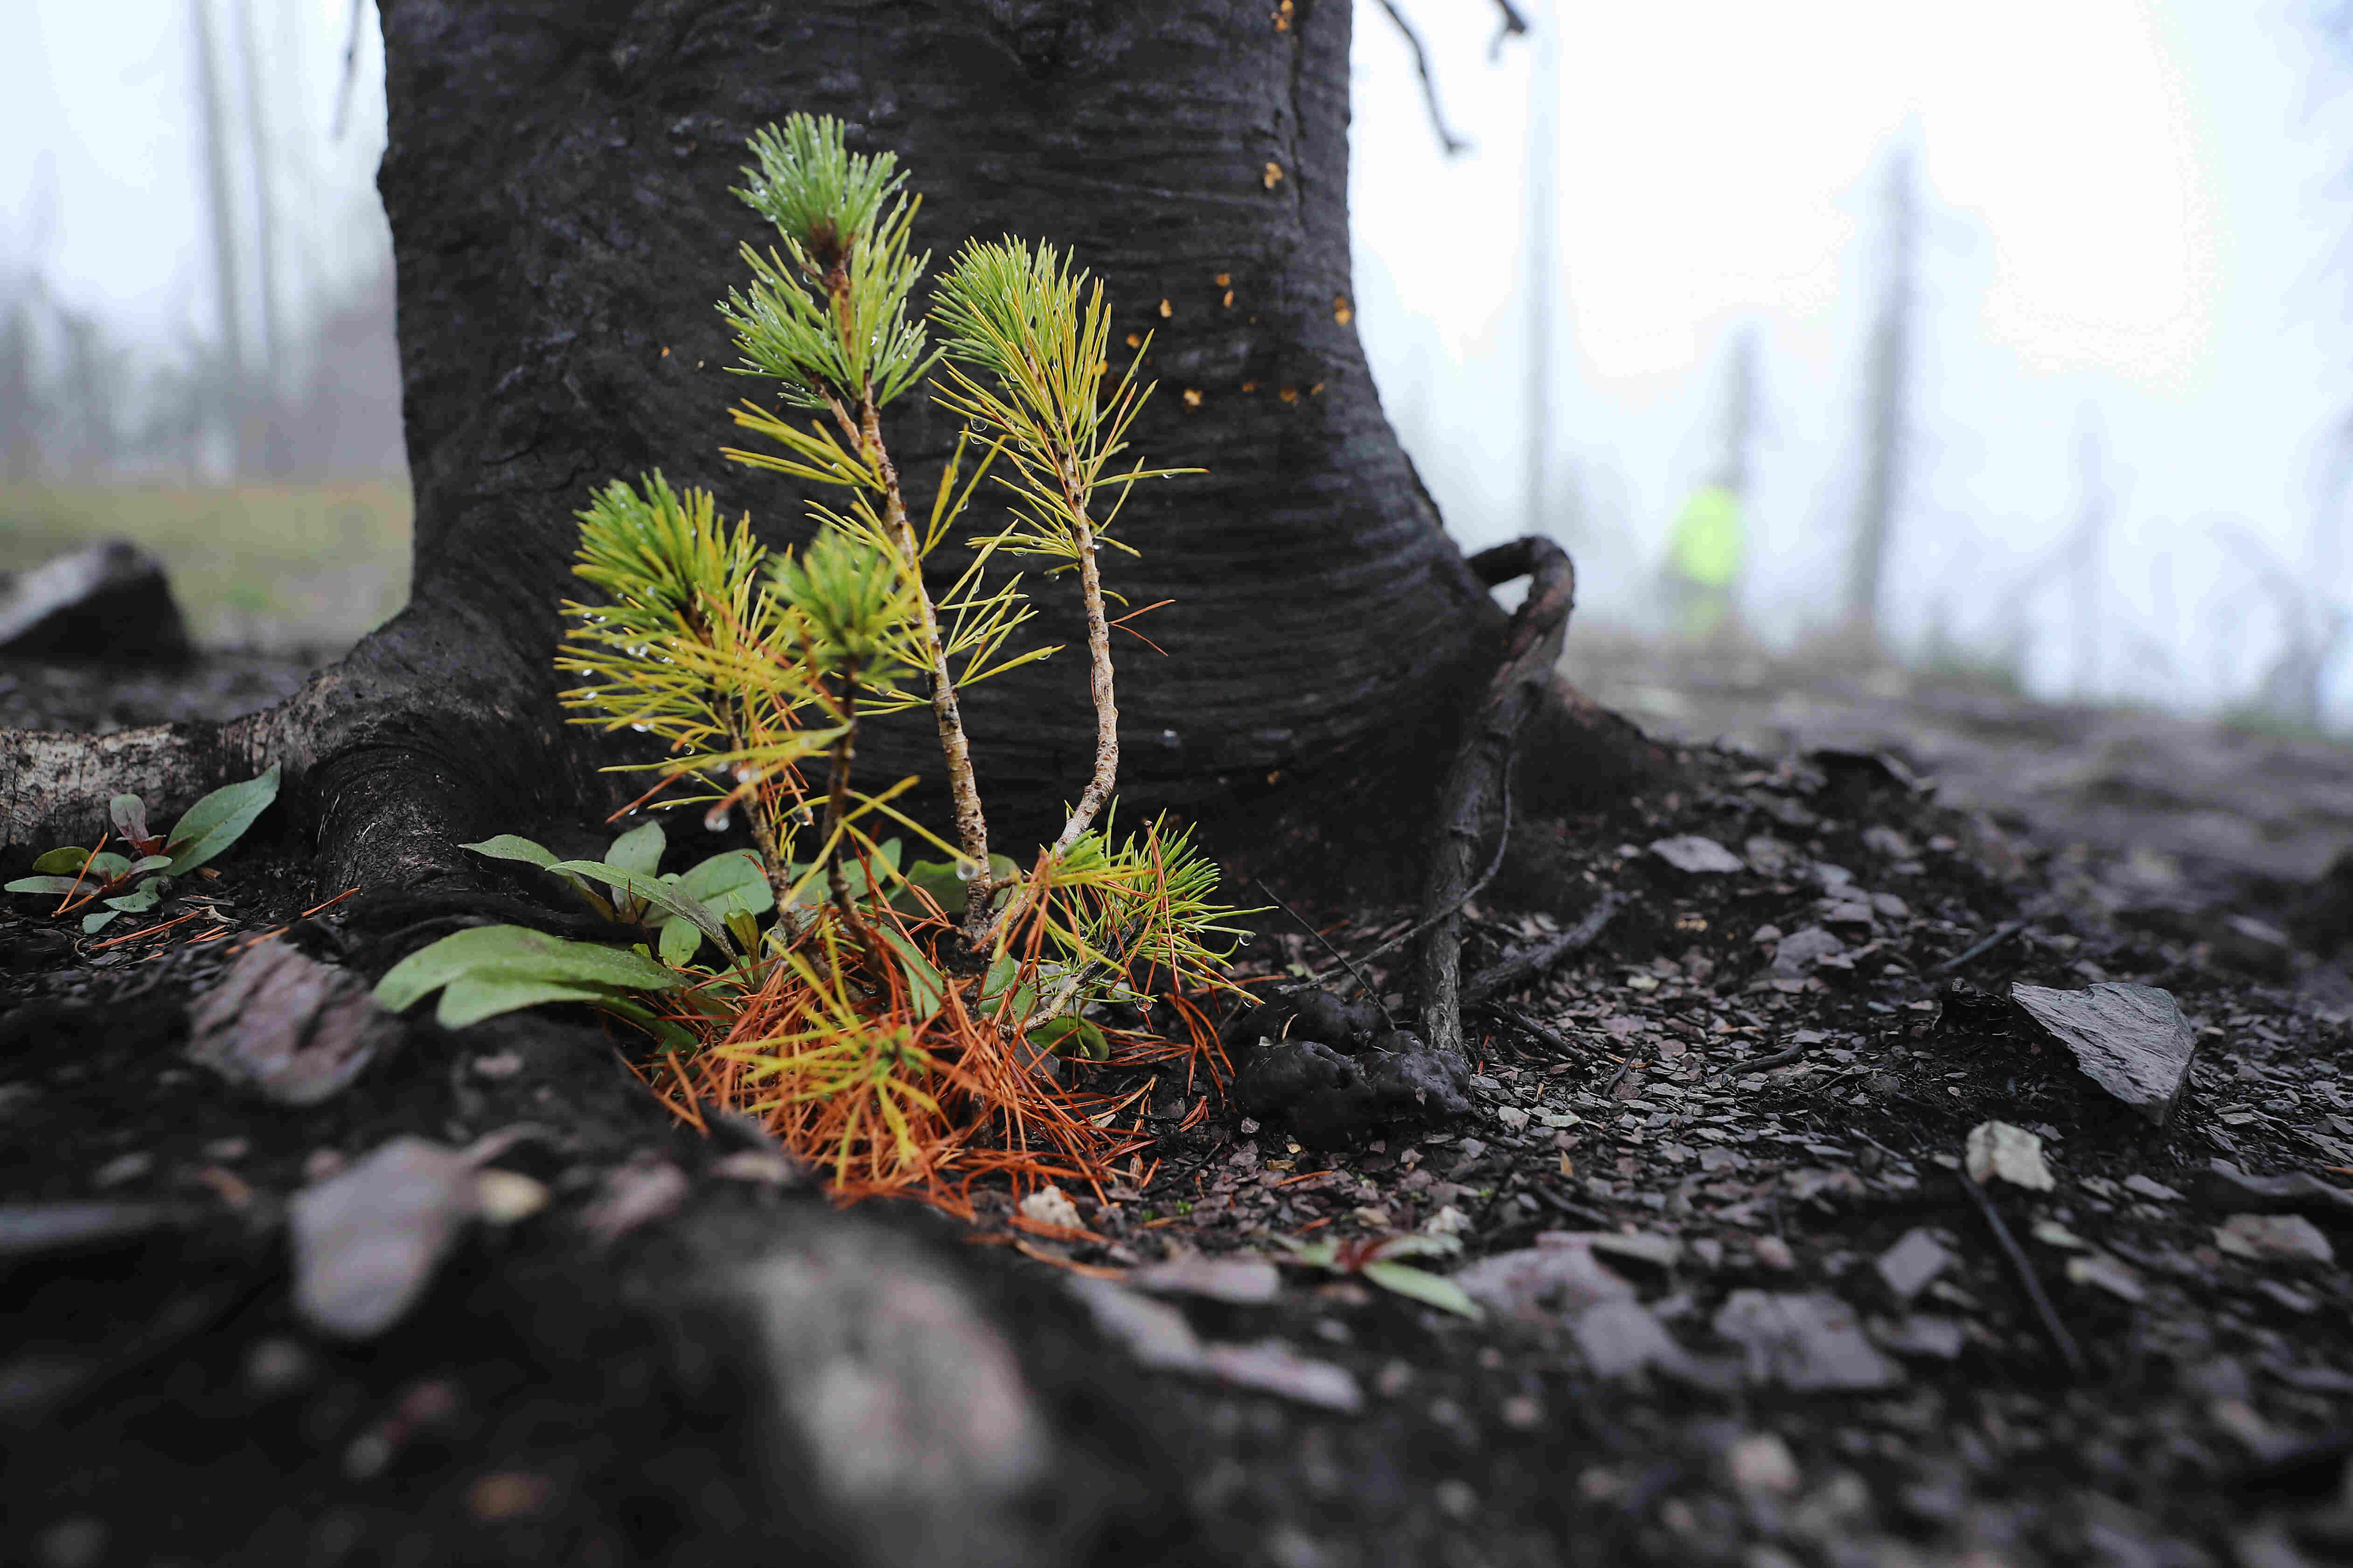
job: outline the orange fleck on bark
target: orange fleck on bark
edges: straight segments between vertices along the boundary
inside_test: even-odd
[[[1173,307],[1169,300],[1164,298],[1160,301],[1158,307],[1158,313],[1164,320],[1173,316]]]
[[[1271,191],[1284,178],[1284,172],[1279,163],[1269,160],[1264,166],[1262,180],[1264,187]]]

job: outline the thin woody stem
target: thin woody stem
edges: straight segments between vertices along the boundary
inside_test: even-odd
[[[1118,720],[1113,667],[1098,558],[1099,546],[1086,511],[1085,498],[1075,475],[1066,463],[1061,477],[1069,524],[1077,550],[1083,601],[1087,617],[1091,694],[1098,721],[1094,772],[1049,853],[1058,857],[1089,829],[1113,793],[1119,761]],[[999,929],[1013,917],[1021,900],[1016,899],[1001,910],[976,940],[975,946],[993,942]]]
[[[886,524],[899,549],[902,569],[915,593],[920,646],[931,677],[933,710],[948,773],[958,843],[963,855],[976,870],[970,883],[963,927],[976,946],[987,923],[987,906],[992,892],[987,829],[961,713],[958,691],[950,671],[934,604],[923,581],[920,545],[907,514],[898,475],[880,435],[879,412],[870,393],[861,402],[861,455],[881,478],[884,491]]]
[[[1118,720],[1113,668],[1098,559],[1099,547],[1082,505],[1073,499],[1071,513],[1073,540],[1078,547],[1081,581],[1088,626],[1091,694],[1098,721],[1094,773],[1052,847],[1059,855],[1088,829],[1112,795],[1119,763]]]

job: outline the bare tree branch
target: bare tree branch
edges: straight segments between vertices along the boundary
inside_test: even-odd
[[[1438,100],[1436,87],[1427,50],[1418,32],[1393,0],[1379,0],[1379,4],[1403,37],[1412,53],[1432,128],[1446,156],[1452,158],[1472,149],[1472,143],[1455,135],[1447,125]],[[1507,20],[1504,30],[1512,30]]]

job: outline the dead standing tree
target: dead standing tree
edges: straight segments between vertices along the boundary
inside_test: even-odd
[[[1120,689],[1127,801],[1214,809],[1300,779],[1349,782],[1452,754],[1477,694],[1508,657],[1442,817],[1456,846],[1496,795],[1497,761],[1541,689],[1558,728],[1517,750],[1526,773],[1583,773],[1564,736],[1622,737],[1547,683],[1569,597],[1562,559],[1514,631],[1450,540],[1381,413],[1353,324],[1346,207],[1350,8],[1337,0],[1195,0],[1135,6],[706,3],[554,9],[514,1],[391,0],[384,6],[390,127],[379,183],[396,240],[406,433],[417,504],[413,604],[285,706],[227,724],[88,737],[10,736],[0,770],[10,846],[90,828],[93,805],[122,788],[166,800],[279,761],[325,888],[391,889],[473,877],[459,843],[527,819],[617,805],[608,746],[561,721],[550,658],[588,487],[657,467],[790,537],[801,531],[798,498],[724,467],[711,435],[746,390],[715,310],[757,220],[732,195],[751,132],[796,110],[839,116],[866,148],[894,151],[928,193],[915,240],[940,254],[968,237],[1055,236],[1105,282],[1130,343],[1148,333],[1160,387],[1135,439],[1208,472],[1134,496],[1123,521],[1147,552],[1125,585],[1168,658],[1132,661]],[[1040,824],[1089,771],[1082,659],[1029,666],[971,694],[979,773],[992,799],[1034,801]],[[912,402],[893,439],[920,494],[955,440],[951,417]],[[876,773],[924,772],[925,728],[905,723],[860,742]],[[1424,860],[1427,801],[1392,837],[1409,867]],[[1042,637],[1075,646],[1082,629],[1048,595]],[[1537,549],[1488,552],[1489,567],[1525,572],[1551,559]],[[1460,886],[1450,847],[1431,888]]]

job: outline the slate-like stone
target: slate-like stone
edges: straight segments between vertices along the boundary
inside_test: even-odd
[[[2304,1172],[2274,1176],[2251,1176],[2231,1162],[2217,1158],[2196,1183],[2196,1194],[2206,1203],[2248,1212],[2297,1212],[2332,1216],[2344,1223],[2353,1223],[2353,1194]]]
[[[330,1098],[352,1083],[376,1056],[402,1037],[400,1022],[374,1001],[365,984],[349,972],[317,963],[282,942],[268,941],[246,950],[218,984],[191,1008],[192,1037],[188,1056],[230,1081],[284,1105],[311,1105]]]
[[[1274,1300],[1281,1290],[1280,1273],[1272,1263],[1258,1258],[1219,1258],[1188,1251],[1168,1260],[1131,1270],[1127,1282],[1131,1287],[1162,1294],[1189,1295],[1240,1305],[1262,1305]]]
[[[1547,1308],[1571,1318],[1599,1302],[1633,1298],[1632,1285],[1596,1259],[1588,1244],[1540,1246],[1488,1256],[1460,1269],[1451,1277],[1456,1284],[1481,1305],[1505,1316],[1534,1320],[1547,1315]]]
[[[2064,991],[2014,983],[2010,989],[2010,1000],[2041,1028],[2068,1048],[2083,1074],[2160,1128],[2168,1122],[2187,1087],[2197,1046],[2196,1034],[2169,992],[2151,986],[2102,982],[2082,991]]]
[[[0,584],[0,657],[67,662],[185,664],[194,658],[193,647],[161,562],[133,542],[120,539],[102,542],[56,557]]]
[[[1654,841],[1648,846],[1650,852],[1678,870],[1694,875],[1725,874],[1746,869],[1746,862],[1720,843],[1702,836],[1681,836]]]
[[[476,1163],[462,1152],[411,1136],[395,1138],[340,1173],[297,1194],[290,1206],[298,1313],[312,1326],[337,1338],[365,1340],[393,1326],[422,1298],[438,1266],[477,1211]]]
[[[1897,1300],[1906,1304],[1953,1261],[1951,1253],[1925,1228],[1915,1226],[1876,1259],[1876,1269]]]
[[[1800,979],[1810,969],[1823,960],[1843,954],[1846,946],[1840,939],[1817,925],[1793,932],[1780,939],[1775,952],[1772,968],[1777,976],[1787,979]]]
[[[1732,1293],[1713,1321],[1716,1333],[1744,1347],[1749,1378],[1756,1382],[1778,1382],[1793,1390],[1866,1390],[1891,1386],[1902,1381],[1903,1370],[1871,1344],[1852,1310],[1836,1296],[1824,1293],[1777,1293],[1744,1289]]]

